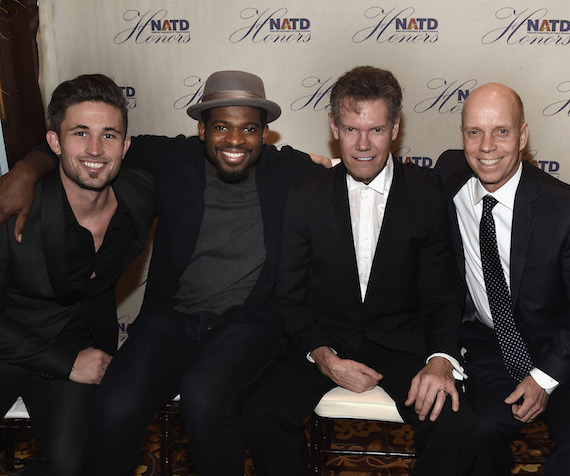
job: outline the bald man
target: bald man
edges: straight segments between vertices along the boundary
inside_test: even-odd
[[[509,444],[525,424],[543,415],[557,444],[547,463],[547,475],[566,475],[570,464],[570,383],[570,187],[522,160],[522,152],[528,142],[528,125],[525,121],[523,104],[517,93],[502,84],[489,83],[473,91],[465,101],[461,128],[464,150],[446,151],[438,160],[436,171],[444,186],[449,201],[454,243],[460,275],[475,311],[462,325],[462,341],[466,350],[467,394],[476,416],[477,457],[472,475],[509,475],[513,460]]]

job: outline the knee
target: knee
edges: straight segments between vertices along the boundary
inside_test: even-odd
[[[224,424],[224,422],[238,415],[240,404],[235,402],[231,395],[208,391],[209,389],[196,386],[192,392],[181,392],[181,405],[184,422],[188,428],[202,428],[209,425],[215,426]]]
[[[479,444],[492,445],[503,444],[509,441],[516,436],[522,424],[518,424],[511,416],[512,421],[502,421],[489,415],[477,416],[474,432],[475,441]]]
[[[108,433],[120,433],[139,426],[146,426],[154,414],[154,409],[150,407],[146,404],[146,400],[143,395],[136,395],[126,389],[114,388],[110,391],[98,393],[95,409],[95,425],[98,430],[102,430]]]

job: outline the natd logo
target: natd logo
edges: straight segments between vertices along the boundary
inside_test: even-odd
[[[566,19],[554,18],[548,16],[548,9],[542,8],[534,10],[526,9],[519,11],[511,7],[505,7],[500,9],[495,13],[495,17],[502,22],[501,26],[490,31],[482,37],[482,44],[491,44],[499,42],[503,42],[508,45],[564,46],[570,45],[570,21]]]
[[[129,24],[128,28],[118,33],[114,38],[115,44],[122,44],[128,41],[132,41],[137,44],[180,44],[189,43],[191,38],[190,33],[190,23],[187,19],[183,19],[170,16],[167,10],[163,9],[155,11],[150,10],[144,13],[138,10],[131,9],[125,12],[122,18]]]
[[[456,79],[452,81],[447,80],[444,78],[435,78],[428,81],[426,85],[428,89],[433,92],[426,98],[420,101],[414,107],[414,112],[419,113],[424,113],[432,110],[442,114],[453,114],[462,112],[464,102],[471,90],[475,88],[477,84],[477,80],[473,79],[463,80]]]
[[[393,156],[402,163],[413,163],[421,167],[433,168],[433,161],[431,157],[429,157],[418,155],[413,155],[411,152],[411,147],[405,146],[393,152]]]
[[[174,105],[174,109],[179,110],[185,110],[191,105],[196,104],[202,100],[205,84],[199,76],[192,75],[184,79],[183,82],[184,87],[188,88],[188,93],[175,100]]]
[[[241,28],[232,33],[229,38],[230,43],[239,43],[249,38],[253,43],[307,43],[311,40],[310,20],[307,18],[290,15],[287,8],[283,7],[275,9],[268,9],[261,11],[256,8],[251,7],[243,9],[240,13],[240,19],[247,21],[247,26]]]
[[[547,106],[543,110],[543,115],[548,117],[553,116],[559,114],[565,114],[570,116],[570,81],[564,81],[558,85],[557,90],[565,96],[563,100],[556,101]]]
[[[540,169],[545,172],[559,179],[560,173],[560,163],[556,161],[548,161],[537,159],[538,153],[536,150],[530,150],[524,152],[522,156],[523,160],[527,160]]]
[[[415,8],[411,7],[400,9],[395,7],[390,10],[386,10],[381,7],[370,7],[364,11],[364,17],[369,21],[369,25],[359,30],[353,35],[352,40],[355,43],[361,43],[370,40],[378,43],[397,44],[417,44],[434,43],[438,41],[439,37],[438,27],[439,23],[437,19],[432,17],[420,16],[415,13]]]
[[[315,111],[329,110],[329,94],[334,84],[334,82],[332,78],[323,79],[317,76],[308,76],[302,80],[301,85],[305,90],[298,98],[294,99],[290,106],[291,111],[299,111],[307,108],[311,108]]]
[[[120,86],[121,91],[122,89],[123,94],[127,101],[127,108],[130,109],[134,109],[137,105],[135,88],[131,86]]]

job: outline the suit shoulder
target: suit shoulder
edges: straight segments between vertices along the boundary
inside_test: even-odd
[[[136,168],[130,168],[128,169],[122,169],[112,185],[114,190],[124,199],[129,200],[144,202],[148,204],[153,204],[158,202],[158,196],[155,181],[152,175],[144,170]]]
[[[547,173],[530,163],[524,163],[523,176],[529,179],[532,183],[536,184],[539,200],[552,202],[555,203],[557,208],[567,210],[570,206],[570,185],[558,179]]]
[[[412,187],[418,191],[423,190],[436,194],[440,194],[441,190],[438,184],[431,178],[432,169],[425,167],[421,167],[412,163],[401,164],[401,163],[395,164],[396,169],[401,166],[402,167],[403,175],[408,186]]]
[[[280,150],[272,145],[266,145],[256,166],[257,173],[261,176],[271,181],[289,185],[302,177],[324,169],[324,167],[313,162],[308,154],[295,149],[289,146],[283,146]]]
[[[321,166],[313,163],[309,155],[290,146],[283,146],[279,149],[273,145],[265,145],[261,155],[260,160],[266,162],[271,166],[288,169],[316,169]]]

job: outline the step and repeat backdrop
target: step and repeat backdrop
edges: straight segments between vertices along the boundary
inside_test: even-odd
[[[201,100],[205,80],[214,71],[226,69],[248,70],[264,78],[267,97],[279,103],[284,113],[271,127],[270,142],[279,145],[288,144],[305,151],[334,157],[338,153],[330,135],[327,118],[329,91],[336,78],[351,67],[367,64],[392,70],[404,89],[403,127],[393,153],[398,159],[432,167],[440,153],[449,148],[460,148],[460,115],[465,99],[474,88],[487,82],[502,82],[514,88],[523,98],[531,138],[524,156],[543,170],[570,183],[570,11],[566,0],[477,0],[356,0],[350,1],[262,0],[224,0],[199,2],[190,0],[40,0],[40,49],[41,87],[46,105],[56,84],[81,74],[101,72],[114,78],[130,102],[130,134],[195,135],[197,123],[186,115],[187,107]],[[137,312],[136,307],[120,311],[125,326]],[[135,272],[128,284],[137,286],[144,281],[144,273]]]

